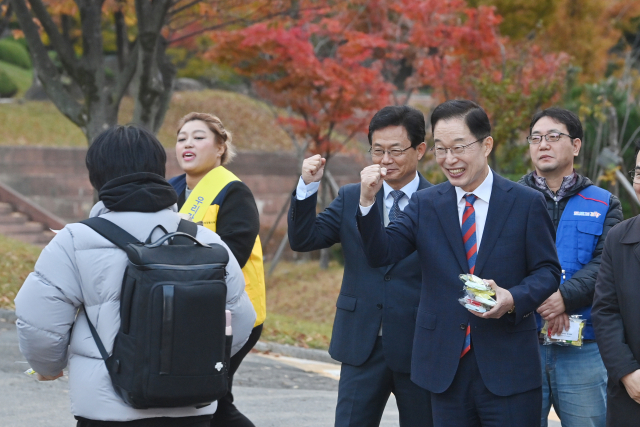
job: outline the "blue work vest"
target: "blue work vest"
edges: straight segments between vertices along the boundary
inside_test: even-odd
[[[603,232],[604,223],[609,206],[611,193],[601,188],[591,185],[570,198],[566,205],[557,228],[556,237],[556,244],[558,256],[562,269],[561,284],[568,280],[591,260],[598,241]],[[595,336],[591,320],[591,305],[571,311],[569,315],[581,315],[587,322],[583,330],[583,340],[594,340]],[[536,312],[536,317],[538,324],[539,331],[543,323],[540,315]]]

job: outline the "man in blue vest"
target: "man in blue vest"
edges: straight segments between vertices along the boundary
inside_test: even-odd
[[[527,138],[530,145],[530,154],[535,170],[521,178],[520,183],[539,191],[545,196],[550,216],[556,229],[556,245],[562,271],[560,288],[539,307],[536,314],[539,332],[545,320],[552,335],[569,329],[571,315],[579,315],[587,321],[583,331],[583,346],[542,345],[542,337],[540,347],[543,390],[542,427],[547,427],[547,418],[552,404],[564,427],[605,426],[606,410],[606,388],[607,376],[595,338],[591,318],[591,306],[606,235],[611,228],[623,219],[620,201],[609,192],[596,186],[587,178],[576,173],[574,169],[573,160],[580,152],[583,134],[581,122],[575,114],[565,109],[551,108],[536,113],[530,124],[530,134]]]

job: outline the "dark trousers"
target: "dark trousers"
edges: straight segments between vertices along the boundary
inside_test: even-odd
[[[229,392],[222,398],[218,400],[218,407],[211,422],[211,426],[220,427],[254,427],[254,424],[235,407],[232,391],[233,376],[239,367],[242,361],[259,340],[263,328],[262,324],[253,328],[248,340],[242,348],[235,355],[231,357],[229,375]]]
[[[461,360],[452,384],[444,393],[432,393],[432,404],[435,427],[540,427],[542,396],[541,387],[511,396],[499,396],[492,393],[487,389],[481,376],[475,356],[473,343],[471,349]],[[494,375],[500,375],[500,372],[495,372]],[[531,368],[540,369],[536,366]]]
[[[412,382],[409,373],[400,373],[390,370],[385,360],[381,337],[378,337],[371,355],[363,365],[357,366],[342,363],[339,385],[335,424],[336,427],[352,426],[357,427],[378,427],[389,396],[392,392],[396,399],[399,412],[400,427],[432,427],[431,405],[429,392]]]
[[[621,382],[615,383],[609,382],[607,389],[607,408],[606,427],[637,427],[640,422],[640,405],[631,398]]]
[[[211,418],[211,416],[198,416],[194,417],[172,418],[167,417],[155,418],[149,418],[125,422],[105,421],[100,421],[82,418],[83,417],[75,417],[77,420],[77,427],[209,427]]]

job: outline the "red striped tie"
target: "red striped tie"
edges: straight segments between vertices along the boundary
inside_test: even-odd
[[[475,264],[477,256],[477,247],[476,230],[475,211],[473,205],[477,198],[478,197],[472,194],[468,194],[464,196],[466,201],[465,208],[463,214],[461,229],[462,231],[464,245],[470,273],[473,274],[475,269]],[[465,339],[462,351],[460,357],[461,358],[471,349],[470,330],[470,323],[467,324]]]

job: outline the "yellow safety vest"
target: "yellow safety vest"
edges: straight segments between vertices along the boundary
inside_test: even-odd
[[[224,191],[229,184],[240,179],[221,165],[210,171],[195,187],[181,209],[180,213],[188,214],[193,222],[202,222],[203,226],[215,232],[218,213],[226,191]],[[242,269],[246,284],[245,288],[257,314],[256,321],[254,327],[263,323],[266,318],[266,296],[263,261],[263,257],[260,238],[257,236],[252,252],[244,268]]]

